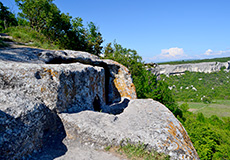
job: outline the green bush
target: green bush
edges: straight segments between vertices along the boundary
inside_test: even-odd
[[[226,118],[226,120],[224,121],[220,120],[217,116],[213,116],[209,118],[204,117],[203,113],[194,114],[190,112],[183,110],[184,116],[184,121],[182,121],[183,125],[188,133],[193,144],[200,158],[200,159],[204,160],[219,159],[230,159],[230,141],[229,137],[230,131],[230,118]],[[184,105],[180,106],[182,109]]]
[[[207,104],[208,104],[212,103],[212,99],[209,97],[203,97],[202,101]]]

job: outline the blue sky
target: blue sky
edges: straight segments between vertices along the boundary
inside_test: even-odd
[[[230,0],[131,0],[81,0],[54,0],[54,2],[63,13],[68,13],[73,17],[81,17],[85,23],[92,21],[97,25],[105,41],[104,45],[115,40],[124,47],[137,50],[138,54],[143,57],[144,61],[149,62],[157,62],[178,60],[187,59],[195,59],[221,57],[230,56]],[[13,12],[17,12],[17,8],[15,5],[14,0],[1,0],[3,4],[9,7]]]

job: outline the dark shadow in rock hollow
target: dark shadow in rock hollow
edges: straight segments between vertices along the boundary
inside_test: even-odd
[[[116,103],[113,104],[108,106],[106,109],[105,113],[113,114],[116,115],[121,114],[128,105],[130,101],[129,99],[125,98],[122,102]]]
[[[97,94],[95,98],[94,97],[93,105],[94,111],[96,111],[100,112],[101,110],[101,105],[100,100]]]
[[[63,140],[66,136],[66,132],[65,132],[63,124],[60,119],[57,115],[55,115],[57,119],[56,118],[57,129],[55,130],[50,130],[48,129],[44,131],[43,146],[39,152],[32,154],[30,158],[27,159],[29,160],[52,160],[65,154],[67,151],[68,150],[66,146],[63,142]]]
[[[1,160],[16,159],[26,159],[31,160],[31,159],[35,160],[39,159],[44,160],[44,159],[49,160],[59,157],[63,155],[67,152],[67,146],[62,142],[66,135],[63,125],[60,119],[56,113],[49,110],[45,105],[41,105],[37,108],[41,109],[37,115],[38,111],[34,111],[30,112],[22,117],[15,118],[5,112],[0,110],[0,158]],[[40,122],[44,124],[38,126],[37,121],[31,117],[37,117]],[[28,127],[28,123],[32,125]],[[41,137],[36,135],[44,135]],[[36,153],[32,153],[35,151],[36,149]],[[43,146],[40,148],[41,144]],[[33,148],[29,147],[33,146]]]

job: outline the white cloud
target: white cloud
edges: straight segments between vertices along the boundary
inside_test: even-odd
[[[184,55],[184,51],[183,48],[182,48],[174,47],[176,48],[162,49],[161,52],[160,56],[162,57],[169,58],[176,58],[177,57],[178,59],[178,55],[180,57]]]
[[[207,56],[220,55],[225,54],[230,52],[229,50],[225,51],[214,51],[210,49],[209,49],[203,54]]]
[[[170,61],[174,60],[183,59],[189,58],[188,57],[184,52],[183,48],[174,47],[172,48],[166,49],[162,49],[160,54],[155,56],[151,58],[148,58],[145,60],[150,61],[148,60],[155,61]]]
[[[180,60],[197,59],[215,58],[220,57],[225,57],[230,56],[230,49],[224,50],[215,51],[211,49],[207,49],[204,53],[197,53],[195,54],[194,52],[189,54],[185,54],[184,49],[182,48],[174,47],[172,48],[166,49],[162,49],[160,54],[157,55],[150,58],[144,58],[145,61],[160,62],[171,61]]]
[[[214,52],[210,49],[209,49],[203,54],[206,55],[210,55]]]

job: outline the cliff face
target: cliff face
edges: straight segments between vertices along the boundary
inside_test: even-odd
[[[136,95],[135,88],[132,82],[131,76],[127,68],[116,62],[109,60],[102,60],[97,57],[85,52],[69,51],[51,51],[27,48],[17,48],[11,49],[0,50],[0,145],[1,149],[0,154],[0,159],[19,159],[27,157],[31,155],[39,157],[44,153],[51,159],[53,159],[69,153],[70,148],[67,142],[79,143],[80,142],[91,144],[98,147],[104,147],[107,145],[119,145],[123,140],[128,139],[133,143],[143,143],[147,145],[149,149],[153,149],[171,155],[173,159],[199,159],[186,132],[180,123],[166,107],[152,100],[136,100]],[[46,153],[46,149],[53,150]]]
[[[220,71],[222,67],[225,67],[227,71],[228,70],[230,69],[230,61],[226,62],[213,62],[195,63],[186,64],[170,65],[158,65],[154,68],[150,68],[151,72],[158,76],[158,75],[163,74],[167,75],[182,74],[186,71],[195,72],[201,72],[208,73]]]

